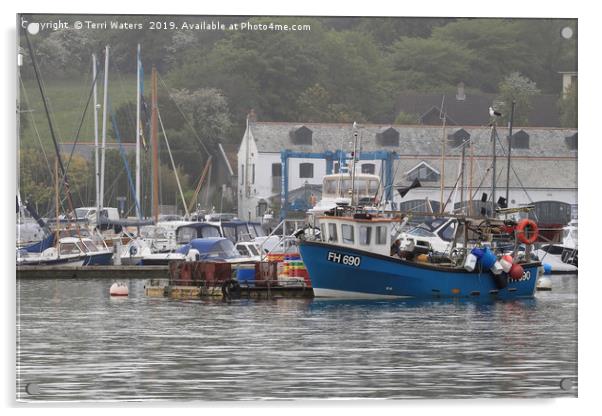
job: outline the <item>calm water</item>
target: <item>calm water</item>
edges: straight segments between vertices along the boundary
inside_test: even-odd
[[[21,280],[17,282],[18,306],[18,356],[17,393],[20,400],[220,400],[342,398],[391,398],[544,397],[577,396],[577,276],[552,276],[554,291],[538,292],[534,300],[479,304],[471,302],[345,301],[282,300],[264,301],[238,301],[228,304],[217,301],[180,301],[144,297],[142,280],[129,280],[130,298],[112,300],[108,295],[111,280]],[[565,392],[559,386],[563,377],[573,381],[573,389]],[[35,383],[40,391],[32,396],[25,392],[25,385]]]

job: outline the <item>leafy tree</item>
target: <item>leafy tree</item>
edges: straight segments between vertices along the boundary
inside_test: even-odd
[[[187,119],[191,124],[199,138],[203,142],[210,152],[215,153],[217,150],[217,143],[224,137],[225,137],[231,126],[228,104],[221,91],[214,89],[200,89],[192,91],[185,89],[173,90],[171,96],[175,102],[183,112]]]
[[[567,91],[565,96],[559,100],[558,104],[560,113],[560,119],[562,127],[577,128],[578,124],[578,93],[577,84],[573,83]]]
[[[509,120],[512,101],[516,101],[516,110],[514,116],[514,123],[518,125],[527,125],[528,121],[527,115],[532,108],[531,97],[540,92],[535,83],[526,77],[517,72],[514,72],[505,77],[499,86],[499,93],[497,107],[502,113],[502,119],[505,123]]]
[[[466,47],[449,41],[431,38],[426,39],[420,38],[406,38],[399,39],[392,47],[390,59],[395,72],[393,76],[398,90],[424,90],[444,88],[472,78],[473,66],[476,60],[476,54]]]
[[[419,116],[415,114],[411,114],[401,111],[397,116],[394,121],[394,124],[398,124],[402,125],[407,124],[418,124],[419,120]]]

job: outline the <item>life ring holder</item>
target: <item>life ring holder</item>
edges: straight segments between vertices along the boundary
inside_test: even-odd
[[[536,242],[539,236],[539,231],[538,226],[536,222],[530,219],[522,219],[518,224],[516,228],[516,233],[517,237],[522,243],[530,245]],[[527,237],[527,232],[531,233],[530,237]]]

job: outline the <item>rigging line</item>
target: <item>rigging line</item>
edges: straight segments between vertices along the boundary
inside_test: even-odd
[[[31,107],[25,85],[20,74],[19,75],[19,79],[21,83],[23,90],[24,94],[25,102],[29,111],[32,123],[33,128],[35,132],[37,140],[40,145],[50,176],[52,176],[52,169],[46,152],[41,139],[36,123],[34,115],[34,109]]]
[[[529,200],[530,203],[533,203],[533,200],[528,192],[524,186],[521,180],[513,166],[512,165],[510,166],[521,188]],[[502,148],[503,154],[505,156],[507,156],[503,145],[496,130],[496,137],[498,141],[498,142]]]
[[[60,151],[59,147],[53,126],[52,119],[50,115],[47,101],[41,81],[39,71],[33,50],[27,31],[26,29],[24,32],[30,55],[32,62],[32,64],[46,113],[50,131],[55,149],[58,162],[64,177],[65,175],[65,169],[60,155]],[[65,188],[68,198],[70,210],[74,213],[74,205],[66,176],[64,181]],[[76,221],[76,229],[79,237],[80,235],[80,229]]]
[[[160,124],[165,141],[170,159],[172,164],[173,169],[180,196],[183,202],[184,207],[186,216],[189,216],[188,208],[184,196],[176,167],[167,137],[162,120],[159,109],[157,108],[158,119]]]
[[[174,98],[166,84],[161,76],[157,70],[157,74],[159,79],[166,90],[170,98],[174,103],[176,107],[192,131],[198,142],[204,149],[208,156],[211,154],[207,148],[198,135],[191,123],[184,114],[180,107]]]
[[[111,104],[111,99],[108,102],[108,109],[111,115],[111,119],[115,137],[119,144],[120,155],[121,155],[127,174],[128,183],[130,188],[130,191],[135,202],[136,207],[138,212],[140,212],[139,202],[137,201],[136,196],[135,188],[132,179],[128,161],[123,148],[120,134],[117,122],[115,113],[112,109]]]
[[[124,78],[117,63],[114,60],[109,64],[114,67],[115,71],[117,74],[122,91],[127,91],[127,88],[125,88],[125,83]],[[125,113],[127,118],[130,125],[135,125],[135,116],[132,115],[131,107],[129,104],[132,102],[130,101],[125,102]]]
[[[62,184],[66,181],[66,173],[68,172],[75,150],[75,149],[80,137],[81,129],[82,129],[90,102],[93,96],[94,88],[96,84],[98,76],[98,72],[94,78],[88,95],[88,99],[85,106],[79,123],[69,157],[67,161],[66,169],[65,173],[63,177]],[[81,194],[80,199],[81,201]],[[82,202],[83,205],[83,199]]]

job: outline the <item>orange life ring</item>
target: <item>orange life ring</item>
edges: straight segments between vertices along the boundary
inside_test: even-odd
[[[518,224],[516,228],[517,237],[522,243],[527,244],[532,244],[538,239],[539,233],[538,226],[536,222],[530,219],[522,219]],[[527,232],[530,232],[530,237],[527,237]]]

